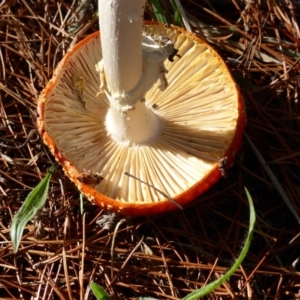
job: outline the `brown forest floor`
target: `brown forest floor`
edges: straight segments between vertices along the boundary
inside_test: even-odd
[[[267,173],[246,138],[227,179],[222,180],[182,212],[173,212],[162,216],[131,218],[122,224],[117,234],[114,252],[114,273],[111,277],[111,258],[110,251],[112,232],[100,227],[97,221],[105,212],[84,200],[85,216],[80,216],[79,193],[61,171],[56,171],[52,178],[49,195],[42,215],[26,227],[18,254],[13,253],[9,230],[12,218],[28,194],[46,174],[52,159],[35,130],[35,111],[38,95],[51,77],[54,68],[72,44],[98,29],[97,17],[89,9],[84,16],[76,11],[71,1],[7,0],[0,3],[0,299],[94,299],[87,286],[92,281],[98,283],[117,299],[133,299],[139,296],[150,296],[162,299],[179,299],[223,274],[239,253],[247,231],[249,211],[244,191],[246,185],[253,198],[257,214],[257,225],[250,250],[244,262],[234,276],[205,299],[300,299],[300,267],[297,260],[300,255],[300,226],[295,215],[300,214],[300,117],[299,113],[300,51],[300,34],[298,26],[300,15],[299,1],[234,1],[182,1],[195,32],[206,39],[220,52],[232,71],[243,93],[248,121],[246,132],[279,182],[274,184]],[[276,188],[282,188],[295,212],[289,208]],[[150,20],[153,14],[149,5],[145,15]],[[166,13],[172,16],[172,11],[166,8]]]

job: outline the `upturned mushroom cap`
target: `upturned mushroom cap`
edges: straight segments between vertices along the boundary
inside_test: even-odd
[[[181,58],[175,57],[174,62],[166,61],[165,66],[168,71],[166,75],[169,85],[165,91],[160,91],[157,83],[146,95],[146,104],[160,120],[159,134],[152,141],[139,144],[126,145],[113,141],[106,130],[106,115],[110,105],[104,96],[97,99],[96,95],[99,91],[100,80],[94,66],[102,59],[98,32],[87,37],[68,52],[57,68],[52,79],[42,93],[38,102],[38,115],[37,125],[45,142],[68,176],[86,197],[101,207],[127,215],[144,215],[161,213],[177,207],[162,194],[167,195],[182,206],[186,205],[213,185],[221,176],[219,160],[226,157],[227,164],[221,165],[227,169],[232,163],[241,143],[245,122],[244,106],[239,92],[226,65],[217,53],[205,42],[194,35],[174,26],[166,26],[155,23],[146,23],[144,30],[153,35],[163,34],[171,39]],[[149,186],[125,174],[126,172],[149,184]]]

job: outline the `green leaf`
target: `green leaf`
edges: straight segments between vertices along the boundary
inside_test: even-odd
[[[300,53],[291,49],[287,48],[282,48],[282,52],[285,54],[290,56],[296,60],[300,58]]]
[[[168,23],[167,19],[166,18],[163,10],[160,4],[159,0],[150,0],[153,11],[154,14],[157,20],[158,21],[162,23]]]
[[[90,286],[93,292],[97,299],[98,300],[113,300],[105,291],[103,288],[95,283],[90,283]]]
[[[238,268],[241,264],[245,257],[249,249],[253,234],[255,225],[256,217],[255,211],[251,196],[250,195],[247,189],[245,187],[245,191],[248,199],[250,210],[250,214],[249,229],[245,243],[240,255],[237,259],[236,261],[229,271],[224,275],[218,279],[204,287],[193,292],[186,296],[183,300],[195,300],[208,294],[218,287],[230,277]]]
[[[45,203],[48,191],[50,179],[53,171],[54,171],[54,166],[52,166],[49,171],[45,177],[29,194],[25,200],[23,204],[15,216],[12,222],[11,229],[11,237],[14,250],[15,254],[17,252],[19,247],[20,241],[22,237],[23,231],[28,221],[30,221],[43,206]]]

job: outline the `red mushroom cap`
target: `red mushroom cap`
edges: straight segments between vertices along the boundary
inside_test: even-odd
[[[102,58],[98,31],[83,40],[67,53],[55,71],[53,77],[42,93],[38,101],[38,115],[37,126],[45,142],[67,175],[87,198],[99,206],[126,215],[146,215],[162,213],[176,208],[174,204],[163,195],[167,195],[181,206],[188,204],[208,189],[221,177],[223,170],[230,167],[241,144],[245,123],[245,112],[241,95],[226,65],[218,54],[205,42],[193,34],[177,27],[147,22],[143,29],[150,34],[157,35],[161,34],[171,39],[181,58],[174,56],[174,62],[166,61],[165,66],[168,71],[166,75],[169,85],[165,91],[160,91],[156,84],[146,95],[146,104],[161,120],[160,133],[154,140],[144,144],[127,146],[114,142],[107,133],[105,119],[109,104],[104,96],[100,99],[95,96],[99,90],[100,82],[95,66]],[[149,184],[145,184],[125,174],[127,172]]]

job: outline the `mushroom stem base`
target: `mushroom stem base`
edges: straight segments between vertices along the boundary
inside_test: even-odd
[[[145,144],[151,141],[159,134],[160,130],[160,120],[158,116],[150,109],[146,106],[145,101],[138,101],[135,106],[134,109],[128,110],[125,112],[119,110],[112,106],[108,111],[106,118],[106,128],[108,133],[115,142],[120,143],[129,146],[140,144]]]

